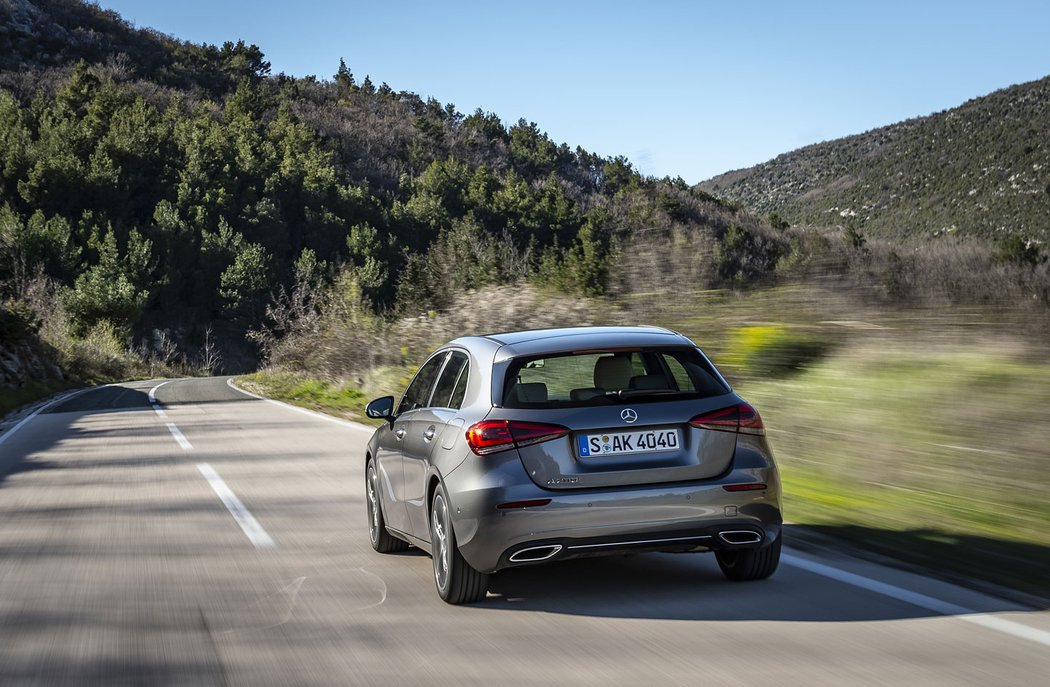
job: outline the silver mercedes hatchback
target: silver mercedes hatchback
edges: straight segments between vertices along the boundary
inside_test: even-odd
[[[386,420],[369,441],[365,463],[366,505],[372,547],[385,554],[415,545],[431,554],[438,595],[448,603],[469,603],[485,598],[489,575],[502,569],[579,557],[653,551],[712,552],[729,580],[760,580],[773,574],[781,557],[781,483],[759,414],[733,391],[703,352],[688,337],[656,327],[587,327],[514,332],[456,339],[439,348],[421,366],[398,404],[390,395],[368,404],[367,416]]]

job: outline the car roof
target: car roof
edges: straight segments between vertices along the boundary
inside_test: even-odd
[[[605,344],[607,339],[621,337],[629,337],[640,334],[651,334],[681,336],[673,332],[663,328],[651,326],[586,326],[527,330],[488,334],[483,336],[504,345],[513,345],[526,342],[568,337],[592,336],[602,339]]]
[[[696,346],[693,342],[679,333],[664,328],[649,326],[591,326],[504,332],[472,337],[463,337],[450,343],[469,347],[498,348],[497,359],[505,359],[518,356],[592,349],[644,346]]]

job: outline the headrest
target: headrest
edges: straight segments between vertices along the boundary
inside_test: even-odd
[[[648,375],[643,375],[635,376],[630,379],[630,389],[637,390],[665,390],[670,388],[665,376],[660,374],[652,374]]]
[[[594,378],[595,386],[610,391],[614,391],[628,388],[630,380],[635,373],[628,357],[624,355],[611,355],[599,358],[596,362],[594,372]]]
[[[573,401],[584,401],[604,395],[604,390],[597,388],[579,388],[570,390],[570,399]]]
[[[514,389],[518,401],[525,403],[545,403],[548,399],[548,390],[546,384],[539,382],[533,383],[519,383],[515,385]]]

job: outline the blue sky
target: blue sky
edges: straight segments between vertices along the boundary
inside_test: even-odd
[[[885,1],[873,2],[739,2],[540,0],[511,3],[449,0],[445,2],[298,0],[294,2],[227,0],[99,0],[131,22],[191,41],[213,43],[241,39],[260,46],[276,72],[332,78],[342,56],[355,76],[452,103],[465,114],[479,107],[512,123],[523,117],[535,122],[555,140],[605,155],[625,154],[643,174],[676,176],[693,184],[719,173],[759,163],[795,148],[953,107],[971,98],[1050,74],[1050,2]]]

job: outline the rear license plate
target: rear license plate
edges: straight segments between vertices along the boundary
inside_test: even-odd
[[[597,434],[581,435],[577,437],[580,456],[585,457],[602,455],[637,454],[676,450],[681,447],[679,429],[667,429],[629,432],[613,432]]]

